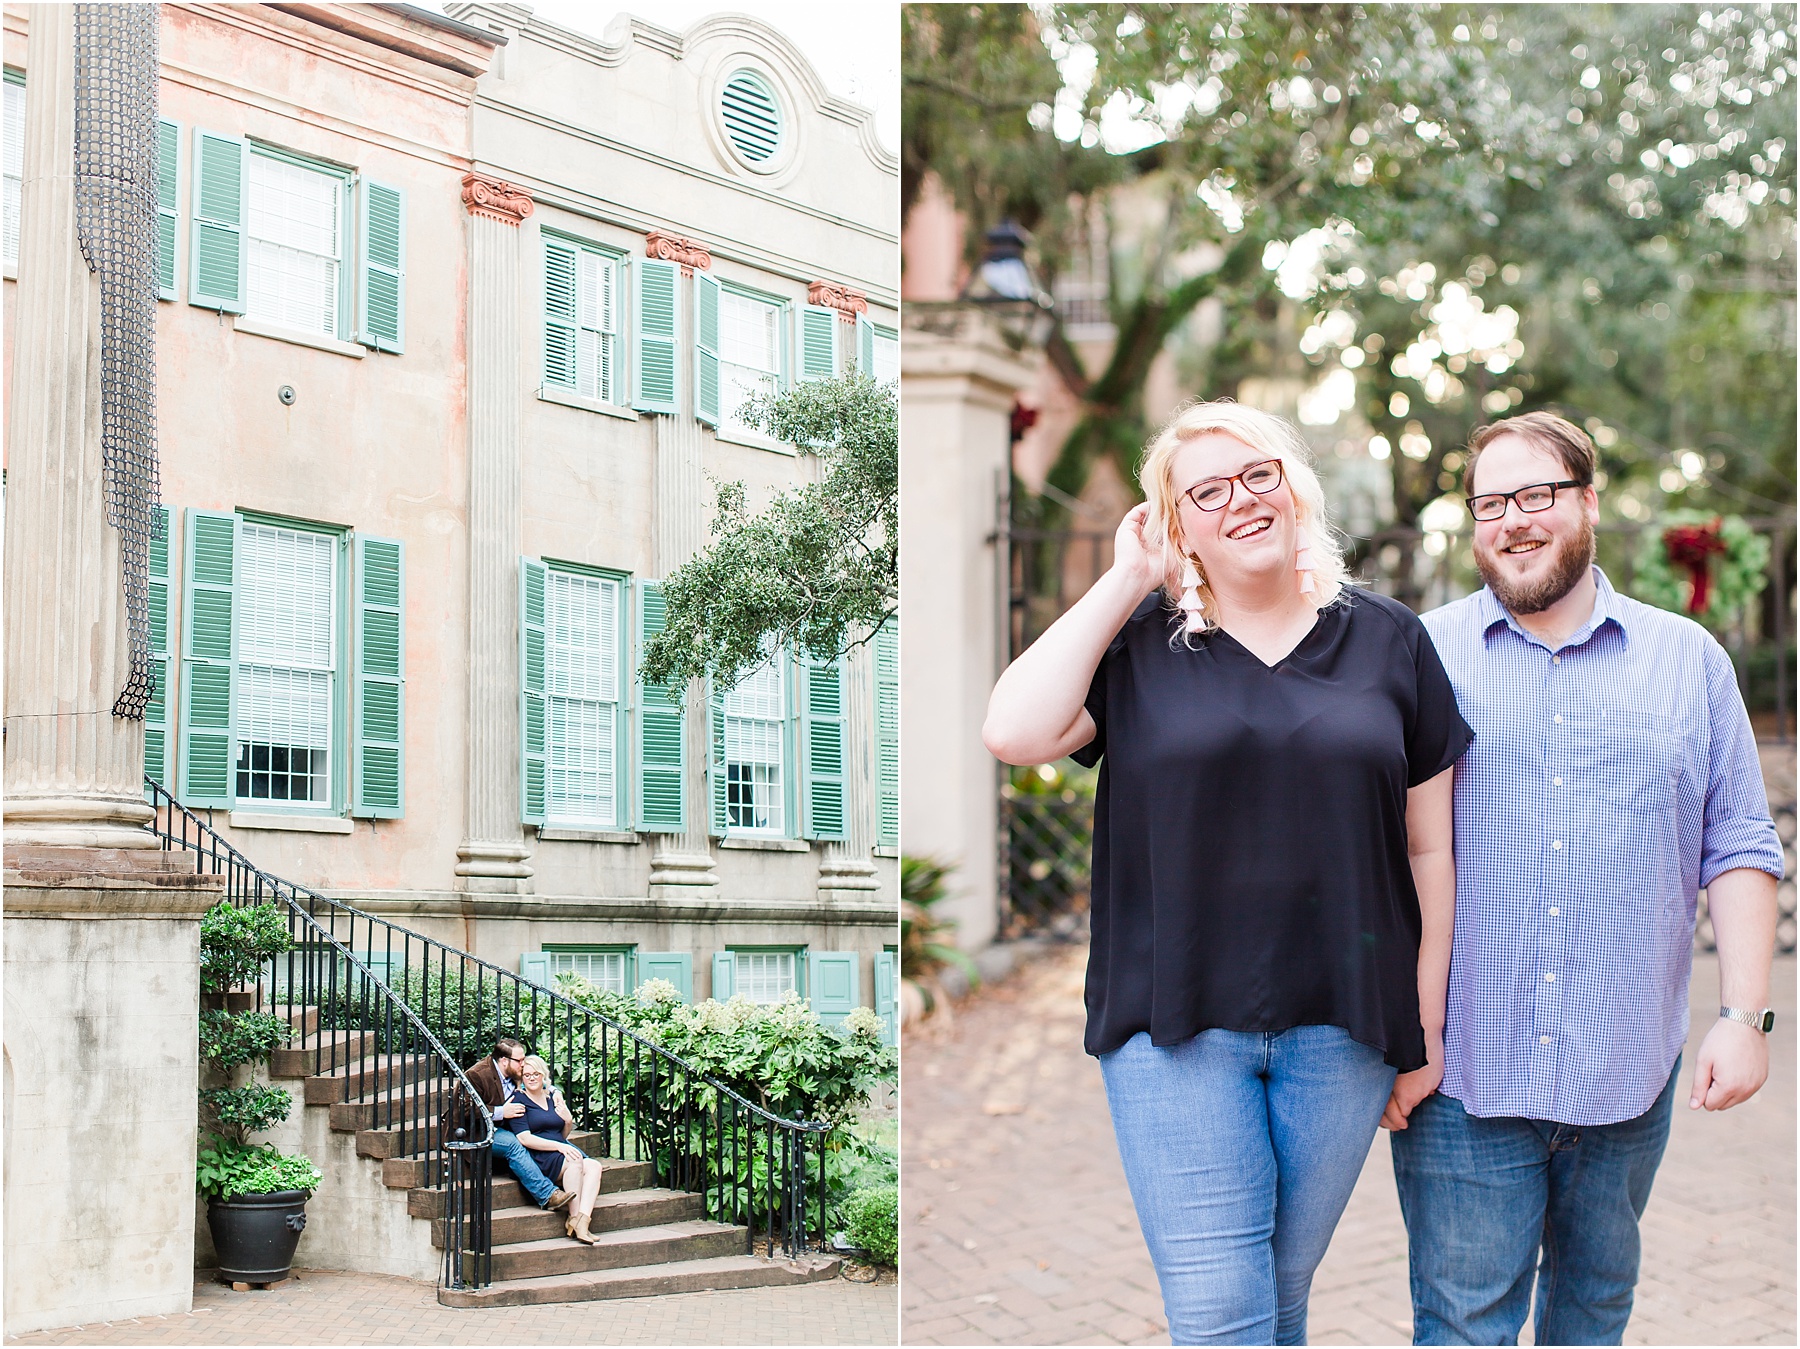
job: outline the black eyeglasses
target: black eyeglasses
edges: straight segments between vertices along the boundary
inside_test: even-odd
[[[1474,519],[1480,521],[1496,520],[1504,516],[1509,501],[1515,502],[1523,513],[1537,513],[1550,509],[1555,503],[1557,490],[1564,488],[1581,488],[1584,484],[1571,480],[1527,486],[1510,493],[1484,494],[1467,498],[1467,505]]]
[[[1254,495],[1266,495],[1280,486],[1284,478],[1281,459],[1270,459],[1250,465],[1237,475],[1206,479],[1186,490],[1184,494],[1200,511],[1213,512],[1224,508],[1230,502],[1232,483],[1240,483]]]

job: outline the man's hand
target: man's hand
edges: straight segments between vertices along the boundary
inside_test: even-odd
[[[1435,1061],[1428,1062],[1427,1067],[1397,1076],[1389,1101],[1380,1120],[1380,1125],[1391,1130],[1403,1130],[1408,1127],[1408,1118],[1415,1107],[1438,1089],[1443,1077],[1442,1052]]]
[[[1768,1073],[1768,1042],[1765,1033],[1721,1017],[1704,1039],[1697,1056],[1689,1104],[1691,1109],[1724,1110],[1750,1099],[1766,1081]]]
[[[504,1120],[517,1117],[525,1113],[525,1106],[521,1103],[515,1101],[506,1103],[495,1112],[495,1118]]]

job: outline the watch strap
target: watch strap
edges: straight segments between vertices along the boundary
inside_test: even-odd
[[[1774,1014],[1771,1008],[1754,1011],[1721,1006],[1720,1011],[1721,1018],[1731,1020],[1750,1027],[1766,1034],[1772,1030],[1774,1022]]]

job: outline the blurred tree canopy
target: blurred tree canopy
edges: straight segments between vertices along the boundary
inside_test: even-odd
[[[1253,376],[1301,381],[1300,419],[1319,427],[1365,420],[1392,472],[1396,523],[1413,526],[1433,500],[1452,491],[1469,431],[1495,416],[1550,405],[1586,423],[1601,449],[1608,513],[1639,520],[1676,505],[1762,514],[1790,508],[1795,472],[1794,194],[1795,56],[1792,6],[1508,5],[910,5],[904,8],[903,190],[909,211],[933,173],[968,217],[971,255],[986,227],[1009,215],[1035,231],[1039,266],[1049,281],[1075,268],[1099,217],[1115,340],[1094,365],[1056,328],[1048,355],[1083,410],[1048,477],[1061,494],[1079,495],[1097,458],[1112,457],[1128,482],[1149,431],[1142,397],[1153,360],[1169,347],[1193,394],[1228,397]],[[1195,311],[1213,296],[1222,319],[1212,340],[1193,339]],[[1062,518],[1050,497],[1019,501],[1021,513],[1045,526]]]

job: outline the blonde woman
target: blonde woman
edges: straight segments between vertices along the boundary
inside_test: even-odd
[[[513,1099],[526,1105],[523,1114],[503,1121],[505,1127],[514,1131],[537,1165],[561,1189],[575,1194],[565,1226],[566,1234],[590,1245],[599,1243],[588,1227],[601,1182],[602,1164],[566,1141],[566,1132],[573,1122],[568,1108],[550,1083],[548,1065],[540,1056],[528,1055],[523,1060],[520,1086]]]
[[[1119,526],[1111,570],[1003,674],[993,693],[983,739],[995,756],[1018,765],[1073,757],[1101,765],[1095,831],[1086,1049],[1100,1059],[1121,1155],[1176,1344],[1304,1344],[1309,1287],[1380,1123],[1397,1124],[1438,1085],[1454,898],[1450,769],[1472,739],[1424,626],[1399,602],[1350,586],[1304,441],[1280,418],[1231,403],[1196,403],[1152,440],[1139,476],[1146,499]]]

